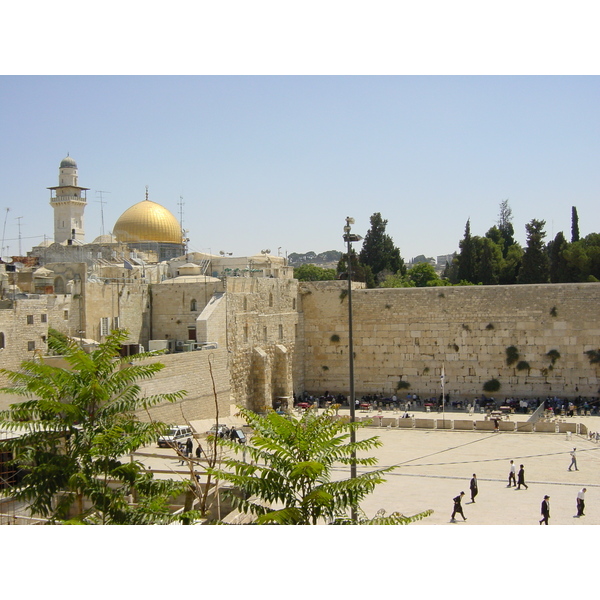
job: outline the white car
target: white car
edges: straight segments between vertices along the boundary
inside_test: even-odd
[[[193,433],[189,426],[171,426],[167,433],[164,435],[159,437],[157,441],[159,447],[172,447],[188,438],[192,437]]]

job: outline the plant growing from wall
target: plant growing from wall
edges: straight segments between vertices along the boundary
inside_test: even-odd
[[[483,391],[488,392],[496,392],[500,389],[501,385],[499,381],[497,379],[493,378],[485,382],[483,386]]]
[[[552,370],[553,369],[556,362],[561,356],[558,350],[555,349],[551,349],[550,351],[546,353],[546,356],[551,360],[551,364],[548,369]]]
[[[486,330],[494,330],[495,327],[494,326],[492,323],[488,323],[487,327],[486,325]]]
[[[556,317],[557,315],[557,311],[556,306],[553,306],[550,311],[550,315],[553,317]]]
[[[515,346],[510,346],[505,349],[506,357],[506,362],[507,366],[511,366],[518,362],[520,354]]]
[[[409,389],[410,387],[410,383],[401,379],[398,383],[396,387],[397,390],[405,389]]]
[[[516,370],[518,371],[522,371],[526,370],[529,373],[531,369],[530,365],[527,361],[523,360],[520,360],[516,366]]]
[[[336,343],[340,342],[340,336],[336,334],[333,334],[330,339],[331,342]]]
[[[584,352],[584,354],[588,357],[590,364],[600,364],[600,349],[596,350],[589,350]]]
[[[250,455],[251,463],[228,456],[223,461],[224,469],[210,469],[214,476],[233,485],[244,493],[230,495],[235,507],[245,514],[254,515],[256,524],[296,525],[339,524],[407,524],[432,514],[430,509],[409,517],[396,512],[388,516],[378,514],[368,520],[360,510],[360,502],[385,480],[384,475],[395,468],[390,467],[359,473],[355,478],[339,479],[331,474],[337,464],[350,465],[353,461],[360,467],[370,467],[376,464],[376,459],[364,455],[368,450],[381,446],[379,438],[373,437],[350,443],[350,431],[359,429],[363,424],[333,418],[334,410],[330,408],[320,415],[307,410],[300,419],[291,419],[271,411],[262,417],[242,407],[239,412],[253,430],[253,436],[244,447],[232,440],[220,439],[219,443],[237,455],[245,451]],[[352,522],[349,513],[353,507],[362,515]]]

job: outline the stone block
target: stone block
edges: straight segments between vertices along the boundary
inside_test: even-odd
[[[553,422],[540,422],[542,421],[535,423],[534,429],[537,434],[537,432],[552,433],[556,433],[556,424]]]
[[[418,428],[422,428],[433,429],[435,426],[435,420],[433,419],[416,418],[415,421],[415,427]]]
[[[474,427],[473,420],[460,419],[458,420],[454,420],[454,429],[457,430],[473,430]]]

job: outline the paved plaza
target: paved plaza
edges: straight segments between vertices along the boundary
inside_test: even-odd
[[[473,525],[537,525],[540,518],[540,506],[544,495],[550,495],[551,525],[600,525],[600,444],[581,436],[553,433],[530,433],[403,429],[371,426],[359,429],[358,439],[378,435],[384,445],[368,453],[378,458],[378,467],[397,466],[361,505],[367,516],[373,516],[381,508],[388,514],[396,510],[408,516],[432,508],[434,514],[412,526],[447,525],[451,527],[469,527]],[[146,448],[138,457],[150,467],[160,471],[157,477],[190,476],[169,449]],[[510,458],[517,465],[524,464],[527,489],[507,488]],[[467,522],[458,517],[456,523],[450,523],[454,496],[464,490],[463,509]],[[576,518],[576,495],[582,487],[587,487],[585,516]],[[575,417],[568,421],[584,423],[590,431],[600,431],[600,417]],[[474,504],[470,502],[469,482],[474,472],[477,476],[479,491]],[[577,447],[578,471],[568,471],[571,449]],[[206,432],[211,422],[191,422],[197,431]],[[235,416],[222,420],[230,425],[243,425]],[[527,416],[513,414],[510,419],[525,421]],[[464,414],[446,414],[450,418],[464,418]],[[340,477],[347,476],[347,470],[334,471]]]

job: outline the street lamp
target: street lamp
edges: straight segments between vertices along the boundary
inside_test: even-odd
[[[355,221],[350,217],[346,217],[346,222],[343,238],[347,245],[347,269],[348,291],[348,299],[349,361],[349,390],[350,420],[351,424],[355,422],[355,400],[354,377],[353,325],[352,304],[352,275],[351,252],[351,243],[360,241],[364,238],[356,234],[351,234],[351,226]],[[356,478],[357,474],[356,463],[356,452],[352,451],[351,456],[350,475],[351,479]],[[353,427],[350,433],[350,440],[351,444],[356,444],[356,434]],[[351,518],[353,523],[356,523],[356,506],[351,506]]]

